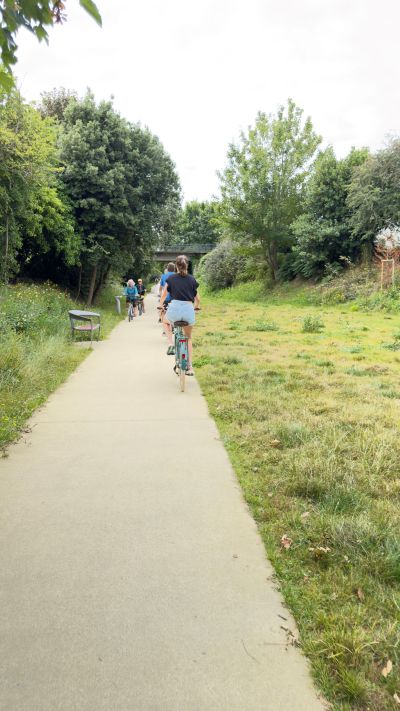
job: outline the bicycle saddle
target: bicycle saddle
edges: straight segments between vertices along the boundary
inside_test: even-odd
[[[174,324],[175,327],[182,327],[190,325],[185,321],[175,321]]]

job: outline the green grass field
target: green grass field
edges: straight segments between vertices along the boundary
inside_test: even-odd
[[[199,380],[226,447],[277,574],[278,583],[299,625],[301,646],[310,659],[316,683],[337,710],[364,709],[383,711],[400,708],[399,649],[400,627],[400,525],[399,508],[400,480],[400,315],[379,311],[362,312],[356,304],[310,306],[308,290],[291,287],[263,298],[261,285],[242,285],[229,291],[203,297],[203,310],[196,327],[194,366]],[[393,667],[386,677],[382,674],[389,659]]]
[[[33,285],[19,284],[0,291],[0,449],[4,451],[4,446],[18,438],[32,412],[47,399],[48,395],[59,386],[76,367],[90,352],[89,347],[82,348],[72,343],[69,326],[68,309],[85,307],[80,304],[75,304],[68,295],[48,284]],[[92,308],[101,313],[102,336],[103,338],[120,319],[113,311],[114,307],[113,290],[104,293],[101,302]]]

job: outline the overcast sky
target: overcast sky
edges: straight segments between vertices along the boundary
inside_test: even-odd
[[[16,71],[23,95],[29,100],[39,99],[41,92],[62,86],[82,94],[90,86],[98,100],[113,96],[116,109],[129,120],[147,125],[160,139],[176,164],[186,199],[208,199],[219,191],[216,171],[224,167],[228,143],[237,138],[240,130],[253,123],[258,111],[273,112],[290,97],[310,115],[325,144],[332,143],[338,155],[345,155],[352,145],[376,148],[382,145],[387,134],[400,132],[399,30],[400,26],[400,0],[144,0],[96,0],[103,18],[102,29],[85,13],[76,0],[67,0],[68,23],[51,31],[50,46],[40,44],[26,31],[19,32],[19,60]]]

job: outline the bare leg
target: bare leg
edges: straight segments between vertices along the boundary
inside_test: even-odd
[[[189,361],[188,366],[189,369],[192,368],[192,358],[193,354],[192,337],[192,333],[193,327],[191,326],[185,326],[184,328],[183,326],[183,331],[188,340]]]
[[[165,317],[163,321],[163,325],[164,331],[167,337],[169,345],[173,345],[172,327],[169,321]]]

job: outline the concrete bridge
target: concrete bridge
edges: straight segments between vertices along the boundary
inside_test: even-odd
[[[176,257],[184,253],[190,260],[198,258],[211,251],[216,246],[213,244],[193,244],[191,245],[173,245],[160,248],[155,251],[154,256],[154,261],[162,262],[175,261]]]

